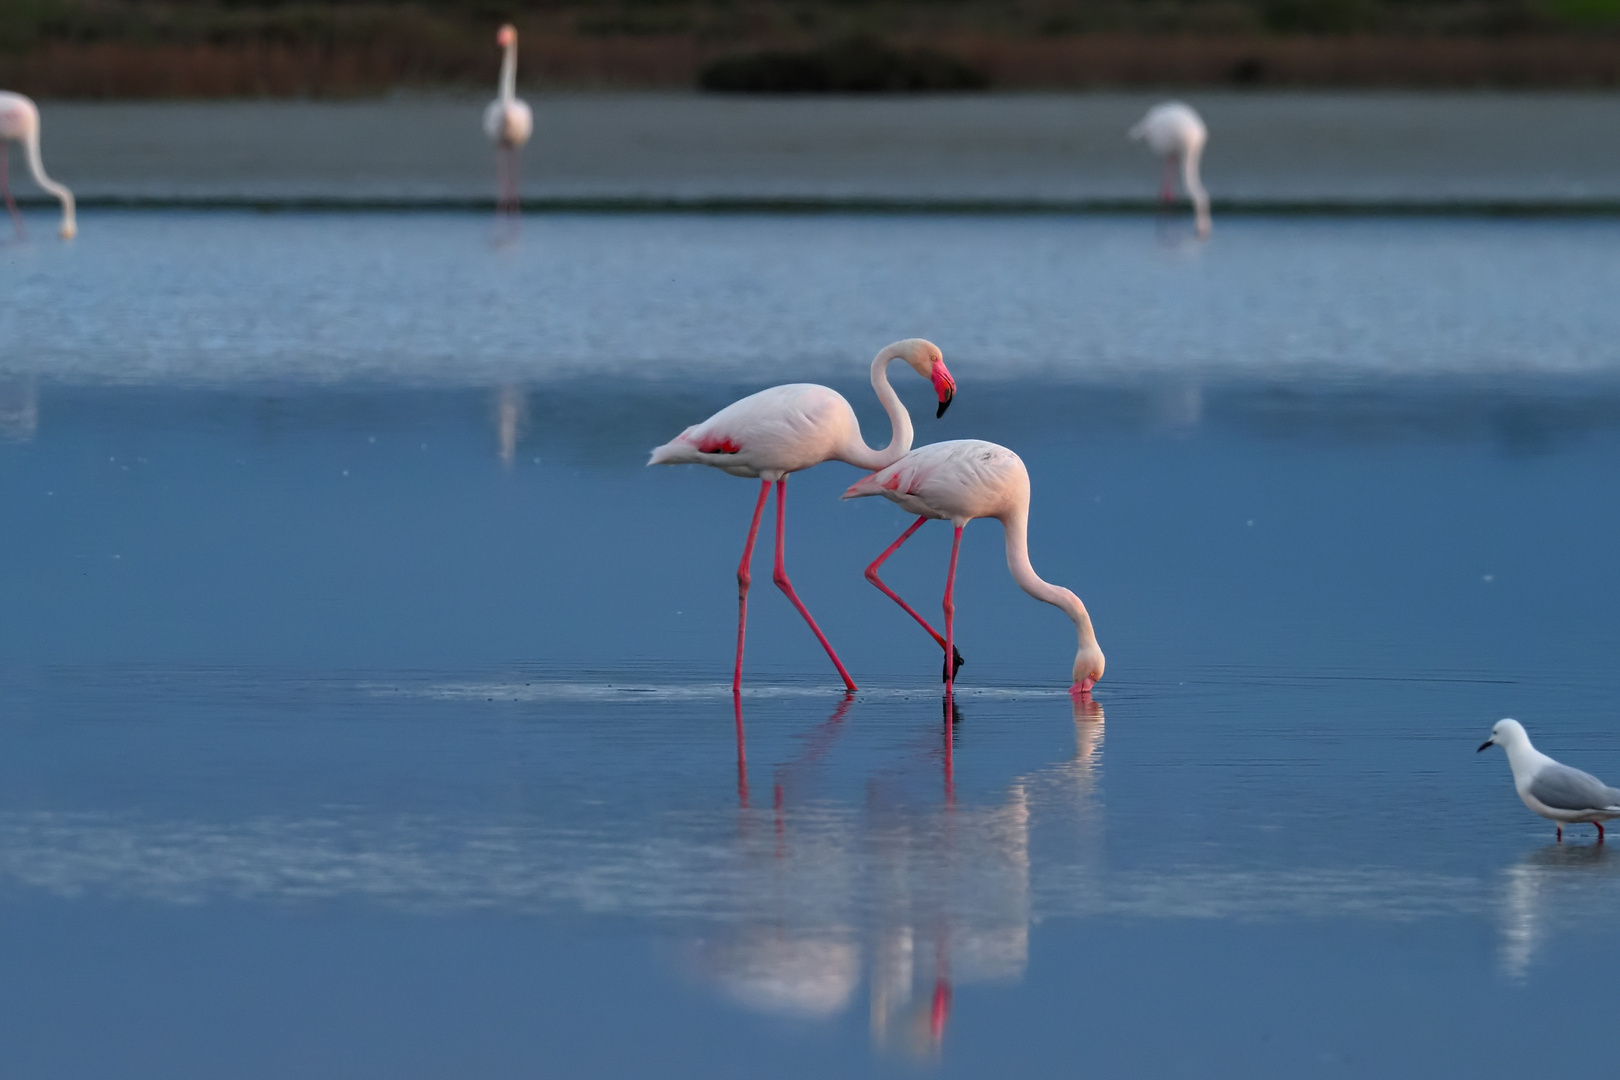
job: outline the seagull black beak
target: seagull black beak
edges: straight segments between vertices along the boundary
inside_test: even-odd
[[[1486,740],[1476,751],[1476,753],[1481,752],[1493,745],[1495,745],[1493,740]]]
[[[943,397],[939,401],[935,419],[942,418],[954,398],[954,389],[948,389]]]

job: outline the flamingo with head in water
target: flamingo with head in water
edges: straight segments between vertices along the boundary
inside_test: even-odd
[[[59,231],[62,238],[71,240],[76,234],[75,200],[72,192],[65,186],[52,180],[44,172],[40,149],[40,117],[35,103],[26,96],[0,90],[0,190],[19,238],[24,236],[23,222],[9,188],[8,163],[10,142],[17,141],[23,145],[31,174],[37,185],[61,201],[63,215]]]
[[[939,405],[936,416],[942,416],[953,398],[956,386],[937,345],[915,338],[893,343],[879,352],[871,364],[871,383],[892,424],[890,444],[880,450],[866,446],[850,403],[833,389],[815,384],[788,384],[766,389],[734,403],[651,452],[649,465],[703,463],[737,476],[759,478],[762,482],[738,571],[739,613],[733,692],[740,693],[751,559],[766,501],[774,482],[777,494],[774,581],[786,595],[829,655],[849,691],[857,687],[791,584],[784,565],[785,483],[787,475],[833,459],[868,469],[881,469],[900,459],[910,448],[914,434],[909,415],[887,379],[888,364],[901,359],[934,385]]]
[[[1014,452],[996,444],[978,440],[955,440],[923,446],[849,487],[842,498],[881,495],[920,517],[865,571],[868,579],[912,616],[941,644],[947,656],[954,656],[954,582],[963,529],[971,519],[995,517],[1004,524],[1008,568],[1018,585],[1032,596],[1064,611],[1076,625],[1079,645],[1073,666],[1071,693],[1084,696],[1103,675],[1105,661],[1086,608],[1072,591],[1046,582],[1035,573],[1028,556],[1027,542],[1030,484],[1026,467]],[[943,636],[881,581],[877,570],[928,519],[950,520],[955,530],[943,604],[945,630]],[[945,681],[949,695],[960,659],[945,668]]]
[[[497,210],[506,213],[517,213],[519,199],[518,158],[520,149],[529,140],[533,127],[532,112],[526,103],[516,97],[517,33],[514,26],[508,24],[501,27],[497,35],[497,43],[504,51],[499,84],[499,96],[487,106],[484,116],[484,130],[497,147],[498,198]]]
[[[1145,141],[1149,148],[1165,158],[1165,172],[1160,196],[1165,203],[1173,202],[1176,164],[1180,160],[1183,185],[1195,208],[1197,232],[1201,236],[1208,235],[1211,225],[1208,196],[1201,182],[1199,168],[1201,155],[1208,138],[1207,128],[1198,113],[1189,106],[1176,100],[1155,105],[1128,133],[1131,139]]]

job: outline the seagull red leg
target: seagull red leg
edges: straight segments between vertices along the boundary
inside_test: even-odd
[[[1605,839],[1605,832],[1603,824],[1600,822],[1594,822],[1598,832],[1598,843],[1603,843]]]
[[[776,480],[776,492],[777,496],[775,565],[773,579],[799,612],[827,653],[845,684],[847,692],[855,692],[857,688],[830,644],[795,591],[785,569],[784,548],[785,504],[785,477]]]
[[[866,569],[865,574],[866,579],[897,604],[926,630],[943,649],[947,646],[944,636],[939,633],[916,611],[882,581],[878,572],[883,563],[929,519],[920,515],[919,518]],[[958,671],[964,662],[959,652],[954,654],[954,668]]]
[[[954,649],[954,581],[963,529],[963,525],[956,525],[943,604],[945,631],[945,648],[948,656]],[[947,697],[952,694],[955,672],[951,672],[945,680]]]
[[[744,550],[737,574],[739,593],[739,614],[733,688],[734,696],[740,694],[740,689],[746,628],[747,604],[747,595],[751,579],[751,562],[766,500],[769,494],[771,482],[763,479],[760,492],[753,515]],[[740,733],[740,703],[738,709]]]

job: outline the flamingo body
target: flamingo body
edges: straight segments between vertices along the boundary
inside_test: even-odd
[[[892,464],[856,482],[842,495],[845,499],[881,495],[919,517],[917,521],[868,568],[866,577],[922,624],[950,656],[954,656],[954,576],[963,527],[975,518],[996,518],[1004,524],[1008,566],[1016,582],[1033,597],[1060,608],[1075,622],[1079,644],[1073,668],[1072,692],[1085,695],[1103,674],[1105,662],[1085,607],[1072,591],[1043,581],[1034,571],[1027,553],[1027,526],[1030,497],[1029,473],[1017,454],[1003,446],[980,440],[957,440],[931,444],[911,451]],[[956,528],[944,602],[946,631],[942,636],[877,578],[878,567],[927,519],[950,520]],[[955,666],[947,665],[945,673],[947,688],[954,682]]]
[[[504,50],[497,98],[486,107],[483,124],[486,135],[495,143],[497,151],[498,212],[516,215],[519,202],[519,152],[531,136],[533,128],[532,112],[528,104],[516,97],[517,32],[511,24],[500,27],[495,41]]]
[[[12,92],[0,91],[0,193],[11,215],[19,237],[23,235],[22,222],[9,189],[8,166],[9,144],[14,141],[22,144],[30,172],[37,185],[59,200],[62,206],[62,216],[59,233],[65,240],[76,236],[76,208],[73,193],[65,186],[51,179],[44,171],[40,148],[40,119],[37,107],[29,97]]]
[[[914,431],[908,414],[887,379],[887,367],[893,360],[902,360],[935,385],[941,416],[954,396],[955,384],[936,345],[916,337],[891,344],[879,352],[871,364],[871,383],[891,422],[892,436],[888,446],[877,450],[864,444],[854,412],[845,397],[823,385],[800,383],[772,387],[735,402],[652,451],[648,464],[704,464],[738,476],[763,480],[738,572],[739,594],[738,639],[732,691],[739,695],[752,553],[771,483],[777,486],[775,581],[801,614],[831,659],[849,691],[856,689],[845,668],[792,587],[784,568],[785,484],[787,474],[835,459],[869,469],[880,469],[896,461],[910,449]]]
[[[1173,178],[1175,163],[1180,160],[1183,186],[1194,204],[1199,235],[1207,235],[1210,229],[1209,200],[1200,178],[1200,159],[1208,139],[1207,127],[1197,112],[1179,100],[1157,104],[1128,132],[1130,139],[1143,141],[1154,152],[1166,159],[1166,176],[1162,194],[1167,203],[1173,196]]]

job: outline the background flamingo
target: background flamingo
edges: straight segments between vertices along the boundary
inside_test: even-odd
[[[910,452],[893,464],[857,482],[842,495],[845,499],[880,494],[920,517],[868,567],[867,578],[898,603],[942,645],[948,657],[954,654],[954,581],[963,528],[971,519],[993,517],[1004,524],[1008,567],[1016,582],[1031,596],[1062,609],[1076,623],[1079,645],[1073,668],[1071,693],[1086,694],[1103,673],[1105,658],[1097,643],[1088,612],[1072,591],[1045,582],[1034,572],[1027,553],[1027,528],[1030,492],[1029,476],[1019,456],[1002,446],[979,440],[958,440],[932,444]],[[945,631],[943,637],[876,576],[879,568],[926,520],[933,518],[953,521],[955,532],[943,604]],[[956,665],[948,665],[944,674],[948,693],[953,683]]]
[[[484,116],[484,130],[497,147],[498,212],[517,213],[519,201],[518,167],[520,150],[530,137],[533,125],[531,108],[515,95],[517,52],[517,33],[514,26],[508,24],[501,27],[497,35],[497,44],[504,49],[499,86],[499,96],[487,106]]]
[[[777,492],[774,581],[794,605],[834,663],[849,692],[857,688],[791,584],[784,565],[785,475],[831,460],[843,461],[865,469],[880,469],[900,459],[912,445],[913,430],[909,415],[887,380],[888,363],[900,358],[934,384],[939,402],[937,416],[942,416],[955,394],[955,384],[936,345],[916,338],[893,343],[878,353],[871,365],[871,383],[892,424],[892,437],[887,447],[876,451],[864,443],[855,414],[846,399],[828,387],[814,384],[788,384],[764,390],[734,403],[653,451],[648,464],[707,464],[737,476],[761,478],[762,483],[738,571],[739,615],[733,691],[740,692],[751,559],[763,511],[773,481]]]
[[[1198,235],[1207,236],[1211,226],[1208,196],[1200,181],[1199,162],[1208,137],[1207,128],[1198,113],[1184,103],[1173,101],[1155,105],[1128,133],[1133,140],[1144,140],[1153,151],[1165,157],[1165,171],[1160,197],[1167,203],[1173,201],[1176,161],[1180,159],[1183,185],[1195,208]]]
[[[0,191],[20,239],[25,235],[22,219],[9,188],[9,146],[12,141],[22,142],[32,177],[40,187],[57,198],[62,204],[63,215],[59,231],[63,239],[72,239],[76,234],[75,199],[67,187],[52,180],[44,173],[40,149],[40,120],[36,104],[26,96],[0,90]]]

